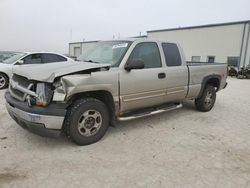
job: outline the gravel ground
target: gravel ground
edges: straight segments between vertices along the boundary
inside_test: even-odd
[[[193,188],[210,187],[216,188],[227,187],[237,188],[244,187],[250,187],[250,86],[250,80],[240,80],[228,78],[229,85],[226,89],[218,93],[215,107],[208,113],[197,112],[192,102],[185,102],[184,108],[154,116],[122,123],[110,128],[102,140],[98,143],[87,146],[76,146],[65,138],[53,139],[39,137],[20,128],[8,115],[5,109],[3,97],[5,91],[0,91],[0,187],[36,188],[43,187],[96,187],[173,187]]]

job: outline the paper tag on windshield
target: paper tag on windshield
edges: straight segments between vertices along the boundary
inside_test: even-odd
[[[118,48],[123,48],[127,47],[128,43],[123,43],[115,45],[111,48],[113,49]]]

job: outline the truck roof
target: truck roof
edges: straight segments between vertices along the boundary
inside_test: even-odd
[[[151,41],[160,42],[169,42],[167,41],[157,40],[150,38],[122,38],[120,39],[107,40],[101,41],[99,42],[112,41],[128,41],[132,42],[137,41],[143,41],[141,42],[146,41],[153,42]],[[172,43],[174,42],[170,42],[168,43]]]

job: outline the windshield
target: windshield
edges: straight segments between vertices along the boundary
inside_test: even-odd
[[[23,56],[26,54],[24,53],[14,53],[11,57],[6,59],[2,61],[2,63],[9,64],[15,63],[15,62]]]
[[[94,47],[83,54],[77,58],[78,61],[82,61],[94,63],[106,64],[110,64],[114,66],[119,64],[123,56],[127,50],[131,43],[132,42],[126,41],[108,41],[104,42],[98,42],[95,47]]]

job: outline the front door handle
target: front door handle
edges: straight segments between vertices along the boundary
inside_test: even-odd
[[[166,74],[164,73],[159,73],[158,76],[159,79],[162,79],[166,77]]]

